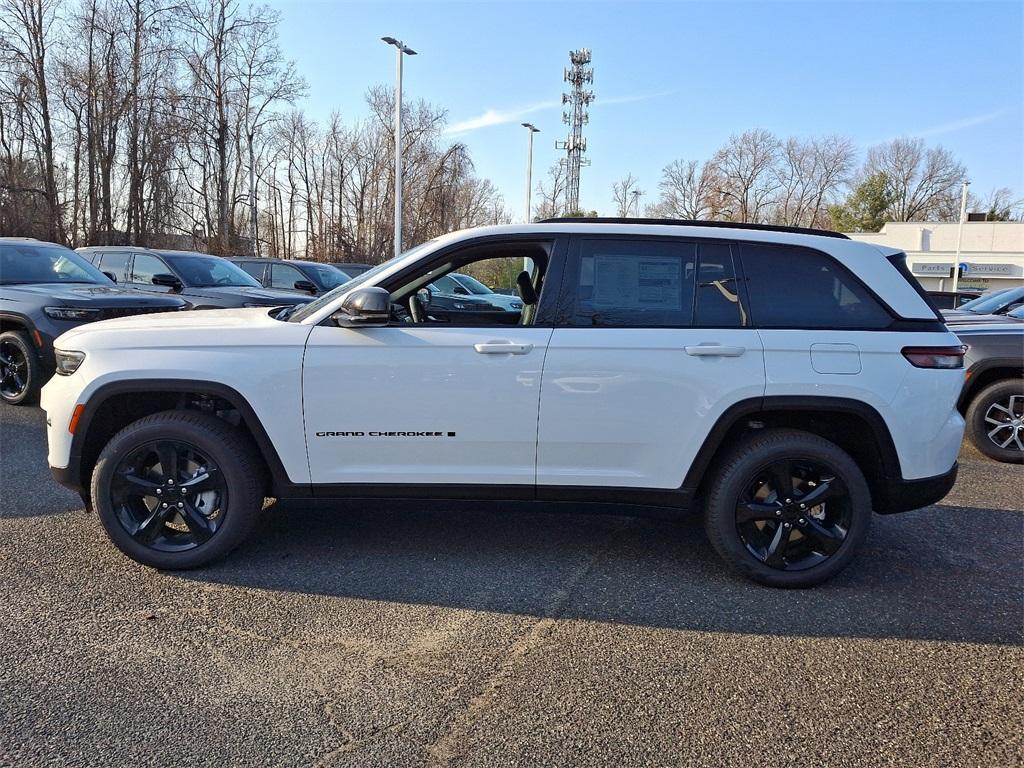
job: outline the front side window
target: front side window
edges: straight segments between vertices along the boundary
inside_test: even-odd
[[[150,284],[154,276],[158,274],[168,274],[171,272],[161,259],[152,255],[151,254],[135,254],[132,268],[133,282]]]
[[[296,281],[306,281],[305,276],[297,269],[291,266],[282,264],[273,264],[271,267],[271,279],[269,287],[273,288],[294,290]]]
[[[889,313],[850,272],[837,262],[821,252],[797,246],[748,243],[740,246],[753,323],[759,327],[772,328],[825,329],[839,328],[882,329],[889,327],[894,319]]]

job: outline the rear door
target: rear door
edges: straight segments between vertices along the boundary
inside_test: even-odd
[[[757,331],[752,328],[732,245],[727,242],[687,240],[679,238],[577,238],[572,245],[560,297],[560,315],[549,345],[542,380],[538,448],[538,495],[544,495],[544,486],[596,486],[663,489],[679,489],[690,465],[718,417],[736,401],[763,396],[765,381],[763,349]]]

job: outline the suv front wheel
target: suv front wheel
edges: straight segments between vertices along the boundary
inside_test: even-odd
[[[865,477],[851,457],[836,445],[816,435],[795,430],[772,430],[755,436],[733,450],[720,465],[708,493],[705,509],[705,528],[712,546],[733,569],[756,582],[775,587],[809,587],[829,579],[848,565],[868,532],[871,518],[871,499]]]
[[[248,536],[262,507],[261,462],[246,434],[214,416],[192,411],[166,411],[140,419],[118,432],[102,451],[93,473],[91,488],[93,505],[112,542],[127,556],[145,565],[170,570],[200,567],[226,556]]]

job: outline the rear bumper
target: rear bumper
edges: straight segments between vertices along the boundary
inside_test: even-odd
[[[958,475],[958,463],[954,463],[948,472],[932,477],[910,480],[901,479],[889,482],[881,494],[876,494],[874,501],[875,511],[881,514],[889,514],[913,510],[928,506],[939,501],[947,495],[954,485]]]

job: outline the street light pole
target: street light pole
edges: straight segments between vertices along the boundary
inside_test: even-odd
[[[532,184],[532,165],[533,143],[533,135],[541,131],[532,124],[524,122],[520,125],[528,129],[528,150],[526,180],[526,199],[524,223],[530,223],[532,216],[531,206]]]
[[[956,252],[953,268],[952,283],[952,288],[954,295],[954,303],[956,300],[955,295],[958,289],[960,260],[963,229],[966,217],[969,181],[963,181],[962,188],[960,218],[958,229]]]
[[[396,48],[396,88],[394,141],[395,145],[394,190],[395,205],[394,216],[394,255],[399,255],[402,250],[402,96],[403,54],[416,55],[417,52],[393,37],[381,37],[383,41]]]

